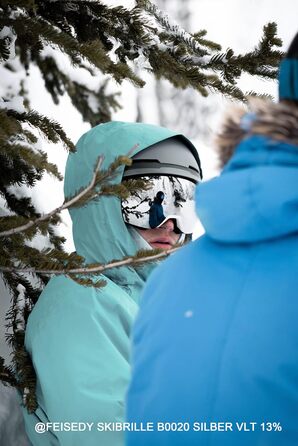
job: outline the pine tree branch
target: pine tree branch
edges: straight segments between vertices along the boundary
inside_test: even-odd
[[[66,0],[62,2],[49,2],[38,0],[35,8],[31,8],[25,3],[21,12],[14,14],[14,18],[2,23],[13,28],[18,37],[16,45],[20,47],[21,61],[25,66],[38,59],[45,42],[56,45],[69,56],[72,63],[87,69],[86,60],[105,73],[109,73],[118,83],[127,78],[139,87],[145,84],[131,69],[129,61],[136,62],[141,55],[151,66],[149,70],[153,72],[157,78],[163,77],[171,82],[175,87],[183,89],[189,87],[195,88],[202,96],[207,96],[209,91],[219,92],[227,96],[244,101],[246,95],[239,89],[232,88],[243,72],[269,79],[276,78],[277,68],[283,53],[275,50],[273,46],[281,46],[281,41],[276,36],[276,23],[270,23],[264,27],[264,33],[258,46],[252,51],[242,55],[234,55],[232,50],[220,53],[220,45],[202,37],[207,33],[201,31],[191,35],[149,0],[137,0],[137,6],[130,10],[120,6],[112,8],[98,1],[81,0],[77,2]],[[63,94],[60,84],[55,81],[52,90],[56,96]],[[91,116],[84,101],[78,100],[86,115]],[[119,60],[114,62],[112,50]],[[83,97],[85,92],[79,92],[78,96]],[[53,81],[47,78],[48,86]],[[27,30],[30,24],[30,35]]]
[[[165,251],[164,249],[161,253],[158,249],[151,251],[138,251],[136,255],[131,257],[125,258],[121,260],[116,260],[106,264],[95,264],[95,266],[91,266],[78,268],[47,269],[29,268],[22,268],[8,267],[0,266],[0,271],[5,272],[28,273],[36,273],[48,275],[66,275],[89,274],[95,274],[102,273],[109,269],[116,268],[124,266],[136,266],[145,263],[145,262],[158,260],[166,257],[180,249],[181,246],[176,246]],[[148,252],[152,254],[148,255]]]
[[[0,232],[0,237],[5,237],[15,235],[30,229],[32,227],[50,219],[64,210],[74,206],[80,206],[103,195],[116,195],[125,196],[127,191],[125,187],[122,184],[110,185],[101,184],[112,178],[116,171],[121,165],[126,164],[126,165],[131,163],[131,159],[129,158],[138,146],[136,143],[129,151],[126,157],[125,156],[119,157],[112,163],[106,171],[100,172],[101,166],[104,160],[104,156],[99,156],[98,160],[95,166],[93,175],[89,185],[81,190],[76,194],[61,205],[48,213],[31,220],[26,223],[10,229]],[[101,190],[91,193],[97,184],[101,185]]]
[[[75,147],[71,140],[67,136],[63,129],[59,123],[40,114],[33,110],[30,110],[30,112],[26,112],[20,113],[13,110],[7,110],[8,117],[12,117],[21,122],[28,123],[32,126],[39,130],[44,137],[50,142],[57,143],[61,141],[65,148],[72,152],[75,152]]]
[[[72,73],[65,73],[58,65],[54,56],[54,50],[50,50],[53,52],[53,56],[45,55],[41,54],[36,56],[36,62],[44,79],[46,88],[51,95],[54,103],[59,104],[60,96],[66,91],[70,98],[74,106],[82,116],[83,120],[90,123],[92,127],[101,123],[112,120],[112,112],[122,108],[117,98],[121,92],[107,93],[107,87],[109,80],[107,77],[96,89],[89,89],[83,82],[79,83],[76,78],[72,79]],[[90,77],[95,77],[94,73],[90,72]]]
[[[34,220],[31,220],[25,224],[2,232],[0,233],[0,237],[6,237],[15,234],[20,233],[27,230],[33,226],[38,224],[46,220],[48,220],[56,214],[60,213],[61,211],[66,209],[72,206],[81,199],[88,193],[93,189],[96,183],[97,174],[102,164],[104,157],[100,156],[97,162],[92,179],[89,185],[85,188],[79,193],[75,196],[58,207],[50,212],[39,217]]]
[[[4,384],[5,385],[9,385],[13,387],[18,387],[18,383],[14,375],[11,367],[5,365],[4,358],[0,357],[0,379]]]

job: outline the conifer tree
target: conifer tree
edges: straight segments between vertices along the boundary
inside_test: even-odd
[[[155,92],[157,100],[158,121],[161,126],[168,127],[180,132],[183,132],[191,138],[195,138],[199,136],[201,142],[203,138],[207,140],[211,133],[209,124],[210,120],[210,115],[214,114],[218,103],[218,96],[212,95],[207,101],[203,100],[201,96],[193,94],[193,89],[189,87],[183,90],[175,88],[167,79],[155,79]],[[191,0],[184,0],[182,9],[180,0],[157,0],[156,3],[161,10],[166,11],[185,29],[191,29],[192,14]],[[171,113],[168,112],[171,108]],[[142,91],[140,88],[140,95]]]
[[[278,64],[282,54],[276,47],[282,46],[276,35],[276,25],[272,23],[266,25],[259,44],[247,54],[235,55],[232,49],[222,51],[220,45],[207,40],[205,30],[190,35],[148,0],[137,0],[134,9],[128,10],[123,7],[110,7],[98,0],[0,0],[0,67],[8,77],[21,70],[25,72],[33,65],[39,69],[47,90],[56,104],[65,92],[84,120],[94,125],[111,119],[113,111],[119,107],[116,93],[107,93],[107,80],[109,76],[120,84],[125,78],[138,87],[144,86],[144,81],[135,73],[134,65],[141,62],[158,78],[165,78],[177,88],[184,89],[190,87],[203,96],[216,92],[244,101],[246,95],[237,86],[237,80],[243,72],[269,79],[276,77]],[[53,274],[67,274],[82,285],[105,286],[102,280],[93,281],[105,268],[142,262],[147,253],[139,252],[135,258],[121,259],[111,265],[84,265],[84,259],[75,254],[67,254],[63,248],[63,239],[56,235],[55,228],[60,221],[60,210],[75,206],[82,206],[89,200],[98,200],[102,195],[113,194],[124,197],[147,185],[135,180],[115,187],[110,181],[120,165],[131,163],[128,157],[118,158],[105,172],[100,168],[102,160],[99,156],[91,183],[46,216],[37,210],[29,197],[18,189],[23,186],[31,189],[47,172],[61,181],[61,175],[56,166],[48,161],[46,153],[41,149],[41,141],[46,140],[60,145],[71,151],[75,150],[73,144],[58,123],[32,109],[21,77],[16,91],[3,91],[0,100],[0,195],[3,203],[0,221],[0,271],[12,298],[12,306],[8,316],[13,332],[10,338],[14,353],[12,366],[4,365],[4,360],[0,357],[0,379],[19,389],[29,410],[34,410],[36,406],[34,394],[35,382],[34,371],[24,347],[24,331],[28,316],[49,276]],[[97,91],[81,83],[60,67],[58,55],[64,55],[74,68],[82,69],[91,76],[104,79]],[[31,243],[40,233],[49,240],[49,247],[40,250]],[[166,255],[153,250],[150,260]],[[95,276],[88,279],[87,274]]]

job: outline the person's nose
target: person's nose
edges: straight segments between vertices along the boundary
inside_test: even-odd
[[[174,227],[174,222],[171,218],[170,220],[167,220],[164,224],[159,227],[162,229],[164,229],[168,231],[166,232],[171,232],[173,231],[175,226]]]

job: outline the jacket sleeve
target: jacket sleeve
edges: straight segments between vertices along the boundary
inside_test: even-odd
[[[125,292],[121,296],[121,289],[112,283],[101,290],[96,290],[78,285],[73,282],[61,285],[59,290],[59,283],[53,284],[44,292],[30,317],[26,334],[26,346],[31,354],[37,375],[37,394],[40,407],[45,413],[50,422],[93,423],[92,428],[83,430],[65,431],[58,430],[53,432],[62,446],[78,446],[84,444],[92,445],[118,446],[123,445],[123,432],[97,431],[97,422],[122,422],[124,415],[124,400],[130,373],[129,360],[129,339],[130,329],[137,307]],[[39,433],[36,438],[31,440],[34,445],[38,445]]]

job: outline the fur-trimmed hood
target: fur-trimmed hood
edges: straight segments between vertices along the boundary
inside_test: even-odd
[[[226,116],[221,131],[215,139],[215,144],[219,157],[220,167],[223,167],[230,159],[239,143],[243,140],[253,135],[262,135],[272,139],[290,144],[298,145],[298,107],[285,102],[283,103],[274,103],[268,100],[264,100],[257,98],[250,98],[248,106],[248,111],[242,106],[235,107],[230,109]]]
[[[220,161],[224,168],[220,176],[202,184],[197,188],[196,203],[198,215],[208,235],[217,241],[229,243],[254,243],[282,237],[298,232],[298,108],[284,104],[276,104],[266,101],[255,100],[250,103],[250,110],[248,114],[244,109],[230,113],[222,131],[217,140],[219,151]]]

